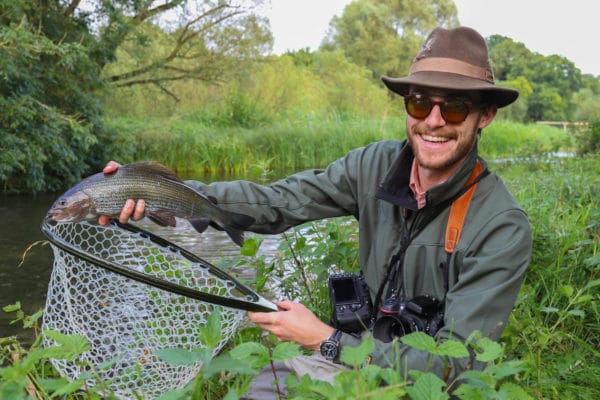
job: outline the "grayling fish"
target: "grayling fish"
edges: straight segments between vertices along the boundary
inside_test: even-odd
[[[162,226],[176,226],[175,217],[186,218],[198,232],[202,232],[210,225],[221,230],[225,230],[235,243],[243,245],[243,232],[256,221],[249,216],[223,210],[210,198],[181,181],[173,171],[158,162],[141,162],[120,166],[114,174],[97,173],[83,180],[63,194],[53,205],[48,212],[48,216],[58,222],[74,222],[93,219],[102,214],[117,218],[127,199],[142,199],[146,202],[145,213],[152,221]]]

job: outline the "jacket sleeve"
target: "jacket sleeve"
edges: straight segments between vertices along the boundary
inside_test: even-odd
[[[451,260],[451,280],[446,299],[444,326],[438,333],[437,338],[442,342],[450,338],[463,343],[473,331],[477,330],[494,340],[498,340],[511,312],[520,288],[523,277],[530,260],[532,243],[531,230],[527,217],[521,210],[511,209],[490,217],[475,236],[474,240],[463,250],[454,253]],[[403,375],[410,370],[428,370],[441,377],[447,374],[450,382],[458,375],[469,367],[471,362],[470,358],[456,359],[448,359],[409,347],[401,343],[385,343],[376,340],[372,363],[385,367],[394,367],[398,365]],[[344,334],[341,340],[342,345],[357,346],[360,340],[350,335]],[[476,364],[474,368],[482,368],[482,365]]]
[[[361,157],[360,150],[355,150],[344,157],[333,162],[324,170],[309,170],[294,174],[267,186],[247,181],[239,181],[217,182],[206,184],[196,181],[187,181],[186,184],[200,190],[208,196],[214,197],[222,208],[251,216],[257,221],[248,230],[260,233],[272,234],[282,232],[291,227],[313,220],[350,215],[357,215],[356,159]]]

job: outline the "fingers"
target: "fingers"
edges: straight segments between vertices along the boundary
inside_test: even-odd
[[[136,222],[144,217],[145,207],[145,201],[142,199],[138,200],[137,203],[132,199],[128,199],[125,204],[119,216],[119,222],[123,224],[127,223],[130,218]]]
[[[263,325],[276,325],[278,318],[278,312],[248,312],[251,321],[262,326]]]
[[[136,202],[132,199],[128,199],[125,204],[120,213],[118,218],[119,222],[123,224],[127,223],[130,219],[136,221],[141,220],[145,215],[145,202],[142,198]],[[110,223],[110,216],[106,215],[100,215],[98,218],[98,223],[105,226]]]
[[[136,204],[135,207],[132,219],[135,221],[137,221],[143,218],[145,214],[145,202],[143,199],[139,199]]]
[[[136,202],[132,199],[128,199],[120,213],[118,219],[120,223],[125,224],[130,219],[137,221],[143,218],[145,214],[145,202],[142,198]],[[121,164],[111,160],[105,166],[102,172],[105,174],[111,174],[117,171]],[[97,222],[101,225],[108,225],[110,222],[110,217],[106,215],[100,215]]]
[[[120,164],[114,161],[109,161],[105,166],[103,169],[103,173],[106,174],[111,174],[115,172],[116,172],[120,165]]]

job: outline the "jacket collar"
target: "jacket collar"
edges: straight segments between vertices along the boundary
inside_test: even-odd
[[[389,202],[398,206],[412,210],[417,210],[417,203],[409,186],[411,168],[414,157],[412,150],[408,144],[408,140],[404,140],[401,144],[401,149],[398,156],[392,163],[378,187],[376,193],[376,198]],[[433,207],[450,198],[457,194],[466,182],[471,174],[476,162],[478,158],[477,151],[477,145],[475,145],[465,161],[447,181],[433,187],[426,192],[426,208]],[[482,159],[480,161],[485,170],[486,166]]]

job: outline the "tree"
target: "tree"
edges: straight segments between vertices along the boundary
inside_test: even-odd
[[[570,61],[564,57],[556,55],[545,56],[528,50],[523,43],[516,42],[509,38],[498,35],[493,35],[487,39],[490,50],[490,58],[494,67],[495,79],[503,81],[513,81],[521,77],[531,84],[534,93],[529,97],[527,115],[530,120],[569,120],[572,116],[574,110],[570,107],[572,95],[581,89],[583,82],[581,71]]]
[[[455,27],[458,23],[456,8],[452,0],[438,0],[426,2],[415,0],[355,0],[346,7],[341,17],[334,17],[320,49],[327,50],[341,49],[344,53],[346,58],[358,65],[367,67],[372,72],[373,78],[378,79],[382,75],[398,76],[406,74],[413,58],[427,34],[436,26]]]
[[[4,192],[28,192],[57,190],[74,183],[83,175],[97,169],[105,162],[111,151],[126,151],[118,132],[107,130],[102,118],[102,108],[97,96],[108,86],[154,84],[169,93],[165,83],[183,79],[219,80],[221,71],[231,65],[242,66],[243,60],[257,56],[270,48],[272,39],[264,20],[250,13],[261,0],[35,0],[3,0],[0,4],[0,103],[3,111],[0,121],[0,183]],[[128,70],[106,67],[122,54],[129,56]],[[143,56],[146,49],[161,50]]]

